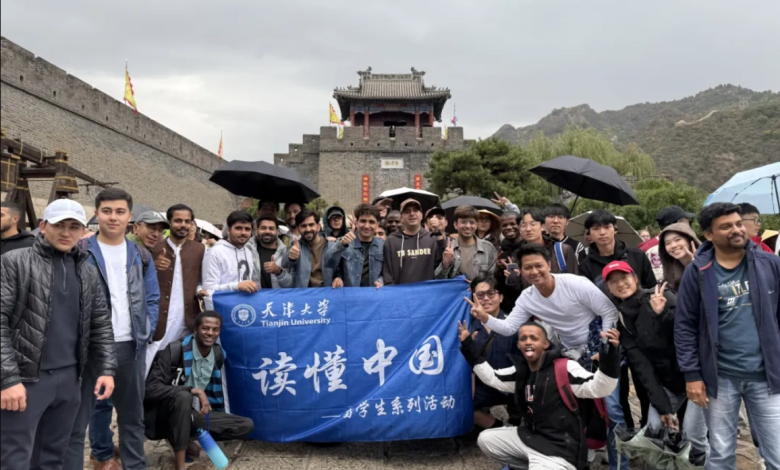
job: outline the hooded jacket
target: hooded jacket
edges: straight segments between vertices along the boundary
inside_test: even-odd
[[[152,256],[145,247],[137,245],[130,240],[126,240],[127,254],[127,271],[129,306],[133,339],[136,343],[136,349],[141,349],[151,341],[158,322],[160,293],[156,270],[151,259],[146,266],[143,258]],[[105,259],[100,248],[98,238],[98,233],[86,240],[86,250],[89,255],[88,261],[99,269],[101,284],[110,310],[111,296],[108,285],[108,280]]]
[[[471,337],[467,337],[461,344],[461,351],[477,377],[486,385],[506,393],[513,393],[516,406],[525,424],[516,428],[519,437],[525,445],[546,456],[563,458],[577,469],[587,469],[587,441],[582,413],[570,411],[566,406],[558,390],[554,367],[555,360],[563,358],[559,347],[553,346],[543,353],[541,366],[536,375],[533,402],[526,401],[526,384],[532,372],[523,356],[513,357],[514,367],[496,370],[479,354]],[[611,394],[617,385],[620,374],[620,348],[610,347],[600,353],[603,359],[599,365],[599,370],[594,374],[585,370],[577,361],[565,359],[572,391],[577,398],[603,398]]]
[[[207,309],[213,309],[212,297],[214,292],[221,291],[237,291],[240,281],[251,280],[259,284],[259,278],[254,268],[253,253],[246,244],[241,248],[236,247],[225,239],[218,241],[203,258],[202,275],[202,287],[208,292],[208,296],[204,298]]]
[[[659,242],[657,247],[662,266],[662,280],[668,283],[669,288],[676,292],[678,291],[685,267],[681,262],[671,256],[667,251],[663,242],[666,233],[671,232],[675,232],[685,236],[689,241],[693,241],[696,249],[701,246],[701,242],[696,235],[688,223],[676,223],[666,227],[659,235]]]
[[[626,246],[625,242],[615,239],[614,254],[607,256],[601,256],[595,243],[591,244],[587,256],[580,262],[579,267],[580,274],[586,277],[604,291],[606,291],[602,277],[602,272],[605,266],[610,263],[618,260],[627,262],[638,276],[642,288],[653,288],[657,283],[657,281],[649,260],[644,252],[636,248]]]
[[[442,254],[447,242],[446,237],[439,240],[432,234],[421,227],[417,234],[409,235],[401,231],[390,234],[384,244],[383,251],[383,279],[385,285],[404,284],[434,280],[437,266],[441,263]]]
[[[699,248],[693,261],[686,269],[682,277],[675,314],[675,344],[680,368],[687,382],[704,381],[708,395],[717,399],[718,386],[717,382],[718,368],[717,360],[719,316],[718,300],[720,296],[714,267],[715,251],[713,244],[707,240]],[[753,307],[770,394],[780,394],[780,257],[757,249],[751,240],[746,245],[747,272],[750,288],[750,297]]]
[[[326,237],[340,238],[346,234],[348,230],[345,212],[343,209],[337,206],[332,206],[327,208],[324,214],[324,232]],[[334,213],[340,213],[343,219],[343,223],[342,228],[338,231],[334,231],[330,226],[329,216]]]
[[[292,287],[292,278],[288,270],[282,268],[282,272],[278,275],[271,275],[272,289]],[[246,248],[252,251],[254,272],[258,273],[257,276],[259,279],[262,268],[257,247],[258,245],[257,236],[252,236],[246,245]],[[283,259],[286,252],[287,248],[281,238],[277,238],[277,248],[274,255],[275,259],[275,264],[281,268]],[[261,287],[259,283],[258,285],[259,289]]]
[[[676,295],[668,289],[663,292],[667,302],[665,308],[660,314],[656,314],[650,303],[654,290],[638,289],[634,295],[624,300],[609,295],[620,314],[618,326],[621,344],[626,353],[631,371],[646,389],[651,403],[661,415],[673,413],[671,403],[664,388],[679,396],[685,393],[685,380],[679,368],[674,343],[674,314],[676,303]]]
[[[35,236],[31,232],[23,231],[13,236],[0,240],[0,255],[4,254],[7,252],[17,249],[31,247],[35,241]]]
[[[54,248],[39,234],[31,248],[16,250],[2,257],[0,265],[0,388],[5,389],[23,382],[37,382],[51,314]],[[88,360],[95,364],[100,376],[114,376],[117,364],[110,309],[103,290],[100,286],[100,276],[96,268],[87,262],[88,254],[74,247],[76,270],[79,282],[81,310],[79,320],[77,351],[79,379]]]

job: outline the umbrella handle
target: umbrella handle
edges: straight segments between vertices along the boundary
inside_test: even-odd
[[[573,202],[571,209],[570,207],[569,212],[571,214],[573,214],[574,209],[579,198],[579,197],[578,193],[575,198],[574,204]]]

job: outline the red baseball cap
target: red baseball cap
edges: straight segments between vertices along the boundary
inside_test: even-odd
[[[634,272],[630,265],[623,261],[615,261],[610,263],[603,269],[602,273],[602,277],[605,281],[612,272],[619,271],[632,274]]]

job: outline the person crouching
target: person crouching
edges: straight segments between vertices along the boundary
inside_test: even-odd
[[[173,449],[175,457],[175,470],[185,469],[186,450],[191,439],[195,437],[198,428],[207,429],[215,441],[246,439],[255,427],[251,419],[224,413],[224,398],[222,394],[222,380],[220,371],[224,362],[224,356],[220,345],[216,343],[222,324],[222,317],[215,311],[203,311],[195,318],[195,333],[170,344],[156,355],[146,382],[146,393],[144,402],[146,435],[150,440],[167,439]]]
[[[477,444],[485,454],[513,468],[525,468],[529,470],[552,469],[581,470],[588,467],[587,458],[587,444],[581,411],[570,411],[560,394],[555,371],[555,362],[564,359],[571,389],[576,398],[604,398],[611,394],[617,386],[620,374],[619,332],[613,329],[601,333],[604,343],[601,347],[599,369],[595,374],[588,372],[575,361],[564,358],[557,346],[552,346],[548,339],[546,330],[538,323],[530,321],[520,326],[517,346],[524,359],[515,359],[515,366],[497,371],[479,355],[465,322],[459,325],[461,351],[477,376],[485,384],[504,392],[513,393],[520,414],[525,422],[522,426],[487,429],[479,435]]]

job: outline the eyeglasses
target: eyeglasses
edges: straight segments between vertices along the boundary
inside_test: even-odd
[[[534,222],[526,223],[522,223],[520,226],[521,229],[526,229],[533,228],[537,227],[541,225],[538,221],[532,221]]]
[[[761,220],[758,216],[757,218],[744,218],[741,220],[746,221],[752,222],[755,224],[761,224]]]
[[[489,298],[493,298],[497,296],[498,292],[495,290],[487,290],[489,291],[479,292],[474,294],[474,297],[479,300],[483,300],[487,297]]]

